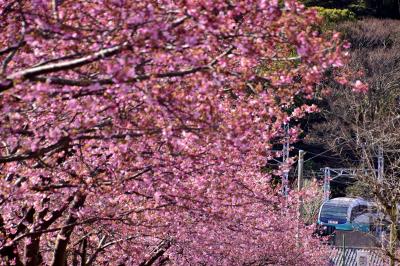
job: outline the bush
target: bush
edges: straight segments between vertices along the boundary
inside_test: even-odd
[[[318,6],[328,8],[340,8],[340,9],[344,8],[348,8],[349,5],[358,4],[359,4],[364,1],[358,0],[299,0],[307,6]]]
[[[309,7],[317,6],[320,7],[331,9],[345,9],[349,10],[358,16],[372,16],[376,14],[376,10],[369,5],[366,1],[362,0],[300,0],[303,4]]]
[[[317,10],[318,14],[324,18],[326,24],[329,25],[345,21],[352,21],[356,19],[356,15],[351,11],[347,9],[326,8],[320,7],[313,7]]]
[[[358,16],[371,16],[383,18],[400,18],[399,9],[399,4],[398,0],[299,0],[305,5],[309,7],[316,6],[333,9],[347,9],[353,12]]]

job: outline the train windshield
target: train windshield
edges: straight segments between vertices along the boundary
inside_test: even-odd
[[[347,219],[347,215],[348,207],[347,205],[341,205],[333,203],[327,203],[322,206],[320,217],[326,218],[341,219]]]

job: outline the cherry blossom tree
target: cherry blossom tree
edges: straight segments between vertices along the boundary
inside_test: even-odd
[[[323,250],[310,235],[311,230],[296,220],[296,195],[282,198],[278,188],[270,187],[270,177],[261,171],[267,160],[277,156],[271,149],[273,140],[283,138],[282,125],[316,110],[315,106],[304,105],[293,108],[294,97],[313,98],[314,88],[327,70],[339,68],[345,63],[346,57],[338,34],[333,34],[328,41],[318,31],[319,18],[314,10],[307,10],[299,3],[289,0],[280,6],[277,0],[242,1],[100,0],[93,1],[51,0],[1,0],[0,5],[0,209],[0,256],[2,265],[165,265],[230,265],[253,264],[296,265],[321,265]],[[291,142],[296,140],[299,130],[293,127],[290,131]],[[355,89],[363,88],[357,83]]]

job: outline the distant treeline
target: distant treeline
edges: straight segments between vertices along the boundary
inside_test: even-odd
[[[400,18],[400,0],[301,0],[308,6],[319,6],[329,8],[348,9],[353,12],[359,16],[373,16],[383,18]]]

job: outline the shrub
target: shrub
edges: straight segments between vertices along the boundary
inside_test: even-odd
[[[299,1],[303,3],[307,6],[319,6],[327,8],[347,8],[349,5],[354,4],[359,4],[359,2],[363,2],[364,1],[356,0],[301,0]]]
[[[323,17],[327,25],[332,25],[330,24],[346,21],[351,21],[355,20],[356,16],[353,12],[347,9],[326,8],[322,7],[313,7],[318,11],[319,15]]]

